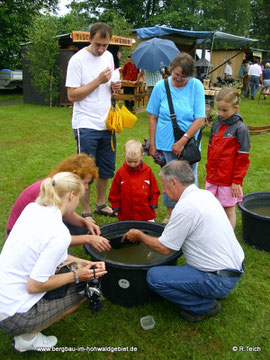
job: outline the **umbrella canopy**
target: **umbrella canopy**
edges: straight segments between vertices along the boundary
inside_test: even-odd
[[[145,70],[156,71],[160,69],[169,65],[170,63],[180,52],[175,45],[173,41],[165,39],[154,38],[149,40],[142,42],[137,48],[131,56],[137,68],[141,68]]]

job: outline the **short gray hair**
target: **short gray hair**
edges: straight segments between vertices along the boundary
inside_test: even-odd
[[[170,74],[176,67],[181,67],[182,71],[182,75],[185,76],[189,77],[193,77],[195,73],[195,62],[192,56],[187,53],[183,52],[179,54],[170,62],[169,69]]]
[[[159,175],[166,181],[168,182],[170,179],[174,178],[180,182],[183,186],[191,185],[191,184],[195,183],[195,177],[189,164],[187,161],[179,160],[172,160],[164,166],[161,170]]]

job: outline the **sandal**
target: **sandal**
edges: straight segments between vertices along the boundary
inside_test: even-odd
[[[82,216],[84,218],[91,217],[91,221],[95,224],[96,224],[96,222],[93,218],[93,215],[90,211],[90,213],[82,213],[81,217]]]
[[[107,203],[103,203],[105,204],[99,206],[96,204],[95,203],[95,208],[94,213],[105,216],[113,217],[117,217],[116,216],[115,212],[114,209],[112,213],[105,212],[107,211],[102,211],[102,209],[106,208],[108,206]]]
[[[93,215],[90,211],[90,213],[82,213],[81,217],[82,216],[84,218],[89,217],[93,217]]]

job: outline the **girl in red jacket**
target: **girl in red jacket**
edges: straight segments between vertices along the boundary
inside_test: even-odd
[[[235,207],[236,203],[241,202],[243,197],[242,187],[242,183],[248,169],[250,161],[249,160],[250,140],[249,131],[238,112],[239,106],[239,99],[238,94],[233,88],[223,88],[218,94],[216,98],[216,102],[218,113],[218,119],[214,123],[211,130],[208,149],[206,169],[207,170],[206,183],[205,187],[215,195],[223,207],[234,229],[236,224],[236,216]]]
[[[142,144],[137,140],[129,140],[125,145],[125,161],[122,167],[117,172],[113,180],[109,195],[109,200],[120,221],[127,220],[138,220],[143,221],[152,220],[156,217],[155,210],[158,206],[158,200],[160,193],[155,177],[150,167],[142,162],[143,151]]]

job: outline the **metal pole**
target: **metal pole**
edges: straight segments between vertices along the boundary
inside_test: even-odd
[[[217,32],[215,31],[213,32],[206,37],[203,41],[195,46],[189,53],[190,54],[194,51],[200,46],[203,44],[211,37]]]
[[[212,41],[210,53],[210,58],[207,70],[207,77],[209,77],[209,70],[211,63],[212,54],[213,50],[214,42],[215,39],[213,35]],[[211,79],[212,81],[212,76]]]

